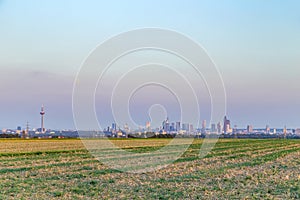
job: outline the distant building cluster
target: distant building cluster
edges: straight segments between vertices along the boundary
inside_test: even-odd
[[[190,136],[203,137],[209,134],[224,135],[228,137],[236,135],[241,135],[246,137],[250,135],[266,137],[270,136],[271,137],[280,136],[284,137],[289,136],[300,136],[300,129],[288,129],[285,127],[282,129],[270,128],[268,124],[265,128],[261,129],[261,128],[254,129],[252,125],[248,125],[244,128],[238,128],[236,125],[232,127],[231,122],[225,115],[223,122],[213,123],[208,128],[206,119],[202,121],[200,128],[194,128],[193,124],[188,123],[174,122],[170,122],[168,118],[163,121],[161,127],[157,128],[152,128],[150,122],[146,122],[145,127],[141,127],[137,130],[131,130],[126,123],[123,129],[115,123],[112,123],[112,127],[107,127],[103,132],[104,135],[110,137],[127,137],[131,134],[140,135],[144,135],[150,132],[157,136],[160,135],[185,135]]]
[[[21,126],[17,126],[17,128],[15,129],[4,129],[0,130],[0,137],[9,137],[28,138],[66,138],[64,137],[71,138],[77,138],[78,134],[76,130],[56,130],[46,129],[44,126],[44,116],[46,112],[45,111],[44,106],[42,106],[40,111],[39,113],[41,117],[41,124],[39,128],[34,128],[30,129],[29,122],[26,123],[26,126],[23,130]]]
[[[207,121],[203,120],[199,128],[194,128],[193,124],[189,123],[175,122],[170,122],[168,117],[162,122],[161,127],[157,127],[155,128],[151,127],[151,122],[146,122],[144,127],[140,126],[137,130],[131,130],[127,123],[122,127],[115,123],[103,130],[90,130],[80,131],[80,136],[93,137],[115,137],[119,138],[132,136],[136,137],[143,136],[141,137],[171,136],[173,137],[177,135],[193,137],[204,137],[209,134],[222,135],[225,137],[237,136],[244,137],[250,136],[273,137],[294,137],[292,136],[300,137],[300,129],[287,129],[285,125],[283,129],[270,128],[269,124],[263,129],[256,129],[250,124],[243,128],[237,128],[237,126],[231,127],[231,122],[225,115],[223,122],[214,123],[210,124],[210,127],[207,127]],[[41,127],[30,129],[28,121],[24,130],[20,125],[15,129],[4,129],[0,130],[0,136],[5,136],[9,137],[12,136],[24,138],[33,138],[38,137],[44,138],[55,137],[59,138],[70,137],[79,137],[77,130],[53,130],[45,128],[44,120],[45,110],[43,105],[40,110],[41,122]]]

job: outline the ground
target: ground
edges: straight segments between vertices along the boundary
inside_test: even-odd
[[[211,152],[204,158],[199,158],[199,150],[204,140],[196,139],[182,157],[170,165],[158,171],[138,174],[121,172],[107,167],[92,156],[79,139],[50,139],[46,140],[0,139],[0,199],[171,199],[300,199],[300,140],[268,139],[263,140],[245,139],[220,139]],[[140,152],[152,152],[171,141],[168,139],[127,139],[112,141],[117,145],[129,151]]]

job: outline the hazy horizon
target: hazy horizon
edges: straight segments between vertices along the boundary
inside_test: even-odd
[[[255,128],[264,128],[267,124],[271,127],[280,128],[286,126],[290,128],[300,128],[299,114],[300,110],[300,11],[300,2],[296,0],[288,0],[283,2],[278,0],[270,0],[264,1],[258,0],[236,1],[232,0],[216,1],[134,1],[130,3],[123,1],[96,2],[92,1],[16,1],[0,0],[0,21],[1,25],[0,40],[0,87],[1,91],[0,128],[14,128],[18,126],[25,127],[28,120],[31,127],[40,127],[40,117],[39,113],[41,105],[45,104],[45,127],[55,129],[75,129],[72,112],[72,95],[74,81],[82,63],[93,49],[102,42],[114,35],[134,29],[148,27],[156,27],[174,30],[186,35],[202,45],[219,69],[225,85],[227,100],[227,114],[232,126],[236,125],[240,128],[245,128],[249,123]],[[149,93],[137,93],[130,105],[133,117],[139,124],[144,125],[149,119],[147,111],[154,101],[144,98],[148,96],[157,97],[156,101],[164,103],[173,112],[167,113],[171,121],[179,121],[177,102],[158,90],[149,88]],[[210,120],[208,94],[203,85],[199,85],[199,91],[202,101],[200,119]],[[102,112],[106,104],[101,101],[102,91],[98,91],[96,96],[97,102],[96,109],[103,124],[111,125],[113,119],[111,115]],[[121,71],[111,71],[109,76],[114,76]],[[170,62],[179,65],[176,59],[170,58]],[[180,64],[180,68],[184,68],[184,64]]]

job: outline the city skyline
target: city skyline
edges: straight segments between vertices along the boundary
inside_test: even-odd
[[[83,61],[95,47],[107,39],[114,35],[134,29],[146,27],[158,27],[177,31],[188,36],[203,46],[220,71],[226,91],[227,101],[227,114],[239,127],[246,127],[249,123],[256,127],[265,127],[267,123],[272,127],[281,127],[285,126],[296,128],[300,126],[299,116],[300,110],[300,82],[299,78],[300,72],[300,38],[300,15],[299,10],[300,2],[296,0],[287,0],[284,4],[280,1],[264,1],[256,0],[243,2],[227,0],[221,2],[214,1],[191,1],[182,3],[182,1],[134,1],[130,4],[122,1],[96,2],[66,1],[62,2],[54,1],[44,1],[43,4],[32,0],[18,2],[4,0],[0,2],[0,19],[1,23],[0,44],[0,87],[1,93],[0,128],[10,127],[25,126],[28,120],[33,127],[40,127],[40,116],[36,114],[42,103],[47,106],[46,126],[55,129],[75,129],[72,110],[72,93],[76,75]],[[156,100],[166,107],[167,115],[176,121],[180,118],[178,105],[174,98],[154,89],[149,89],[148,93],[137,93],[130,106],[133,118],[139,125],[151,120],[147,112],[152,103],[146,95],[157,96]],[[203,85],[199,85],[198,96],[202,100],[200,120],[206,119],[209,124],[211,106],[208,93]],[[107,104],[101,101],[102,94],[98,91],[96,97],[97,101],[96,110],[98,117],[104,124],[108,125],[114,120],[111,114],[107,114]],[[184,70],[186,66],[175,59],[164,55],[159,55],[171,63]],[[108,74],[109,78],[122,71],[116,69]],[[145,54],[144,57],[154,58],[153,53]],[[142,56],[138,54],[123,62]],[[158,74],[159,78],[163,78],[165,74]],[[142,73],[137,77],[143,77]],[[192,73],[187,70],[186,74]]]
[[[265,127],[256,127],[251,123],[247,123],[247,125],[243,127],[236,124],[231,124],[231,120],[225,114],[223,121],[215,122],[211,122],[207,124],[207,119],[200,120],[199,124],[193,124],[187,121],[186,122],[180,121],[169,121],[169,117],[162,121],[161,126],[152,126],[151,121],[147,121],[143,124],[140,124],[138,129],[132,129],[135,131],[141,129],[150,131],[157,130],[169,131],[190,130],[190,129],[199,131],[204,134],[206,130],[210,130],[214,132],[221,133],[233,133],[234,129],[245,130],[249,133],[253,132],[253,130],[258,130],[265,129],[267,134],[272,129],[276,131],[276,129],[280,129],[284,130],[288,128],[289,130],[295,129],[299,129],[300,127],[287,127],[286,125],[280,126],[282,127],[271,126],[268,124],[265,125]],[[39,111],[40,118],[40,127],[31,127],[30,131],[31,130],[36,130],[44,134],[48,130],[77,130],[75,129],[66,128],[56,129],[58,128],[45,127],[45,121],[44,116],[46,113],[45,108],[43,103]],[[122,130],[131,129],[127,123],[123,124],[117,124],[116,122],[112,122],[106,126],[102,127],[101,131],[110,129],[117,130],[117,129]],[[12,127],[0,127],[0,129],[4,130],[9,129],[7,130],[17,130],[21,131],[23,126],[23,130],[29,130],[29,123],[30,122],[26,121],[26,125],[22,126],[21,124],[18,124],[16,129]],[[223,122],[223,126],[221,125]]]
[[[0,188],[0,199],[189,199],[300,199],[300,0],[132,0],[128,1],[120,0],[0,0]]]

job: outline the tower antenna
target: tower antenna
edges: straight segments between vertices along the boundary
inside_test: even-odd
[[[27,120],[26,127],[26,134],[29,134],[29,122]]]
[[[40,113],[41,117],[41,133],[45,133],[44,122],[44,117],[45,113],[44,109],[44,105],[42,105]]]

